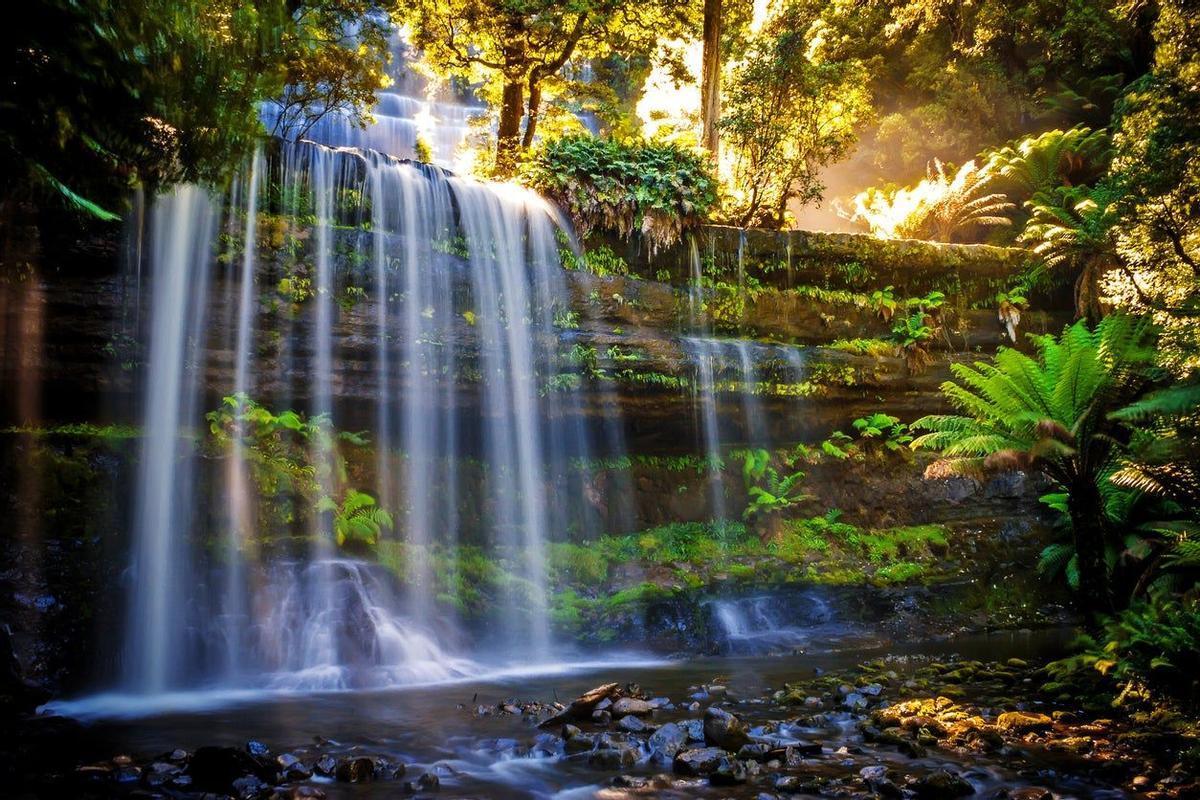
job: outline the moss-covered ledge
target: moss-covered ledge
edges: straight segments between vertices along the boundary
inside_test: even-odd
[[[936,291],[965,293],[967,302],[981,302],[1008,288],[1012,278],[1028,265],[1028,250],[984,245],[949,244],[916,240],[882,240],[866,234],[838,233],[799,230],[775,231],[708,225],[673,246],[653,253],[638,235],[625,242],[605,233],[592,236],[586,243],[590,248],[607,247],[625,259],[634,274],[685,285],[692,274],[693,240],[706,276],[733,278],[741,274],[781,289],[810,284],[826,289],[852,291],[894,285],[900,294],[913,295]]]

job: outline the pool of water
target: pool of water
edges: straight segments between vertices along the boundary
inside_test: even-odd
[[[499,670],[491,674],[444,683],[385,690],[295,694],[240,692],[186,693],[161,699],[157,706],[126,707],[96,699],[56,707],[61,711],[79,713],[86,721],[84,750],[102,759],[122,752],[142,761],[177,748],[193,749],[205,745],[242,745],[249,739],[261,740],[275,753],[290,752],[308,761],[320,754],[383,756],[406,764],[411,778],[430,770],[440,775],[443,797],[547,798],[588,797],[607,792],[612,773],[593,771],[583,759],[537,757],[539,730],[516,714],[478,714],[475,709],[509,700],[567,701],[603,682],[637,683],[649,694],[684,702],[692,686],[718,682],[728,687],[730,695],[750,700],[788,682],[889,655],[901,673],[908,662],[957,654],[965,658],[1049,658],[1061,653],[1071,633],[1057,630],[979,636],[936,642],[885,642],[828,652],[767,656],[654,660],[631,655],[595,662]],[[321,787],[331,797],[393,797],[399,789],[395,783],[352,785],[329,782]],[[1016,781],[1001,765],[982,761],[966,764],[959,760],[955,767],[974,770],[969,776],[982,789]],[[791,730],[785,725],[772,735],[818,741],[833,748],[853,734],[851,720],[843,729]],[[737,710],[752,725],[786,716],[772,703],[746,703]],[[716,790],[697,783],[684,795],[730,796],[743,790]],[[877,750],[863,755],[863,766],[905,757]],[[663,766],[642,763],[628,771],[646,776],[664,771]],[[662,714],[659,722],[688,716],[683,710]],[[679,788],[661,791],[660,796],[677,796]],[[744,787],[745,796],[754,796],[759,789]],[[859,770],[857,764],[843,764],[840,768]]]

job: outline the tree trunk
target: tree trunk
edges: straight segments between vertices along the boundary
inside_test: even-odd
[[[528,108],[525,131],[522,140],[522,149],[528,150],[532,145],[539,119],[541,94],[540,82],[531,76],[528,87],[529,91]]]
[[[721,107],[720,97],[722,8],[720,0],[705,0],[703,14],[703,54],[701,92],[701,112],[703,127],[702,140],[701,144],[709,151],[714,161],[719,157],[719,140],[718,125]]]
[[[1070,490],[1069,508],[1079,573],[1078,601],[1080,609],[1091,623],[1097,614],[1113,611],[1113,601],[1104,551],[1104,538],[1102,498],[1094,485],[1077,486]]]
[[[784,531],[782,514],[775,512],[769,512],[759,516],[757,527],[760,540],[764,545],[780,541],[782,539]]]
[[[515,81],[507,81],[503,88],[502,101],[498,129],[498,137],[495,164],[495,173],[501,177],[509,177],[515,172],[521,137],[521,123],[524,112],[524,96],[522,83]]]

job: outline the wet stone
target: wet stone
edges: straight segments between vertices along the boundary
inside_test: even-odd
[[[588,755],[588,765],[600,769],[620,769],[630,767],[637,763],[639,754],[637,750],[628,744],[620,743],[610,743],[611,746],[599,748]]]
[[[335,774],[337,781],[349,783],[365,783],[375,779],[375,764],[370,758],[359,757],[344,760],[338,763]]]
[[[708,747],[681,751],[677,753],[673,762],[673,768],[676,773],[691,776],[702,776],[710,774],[716,770],[727,757],[726,751],[717,747]]]
[[[748,730],[742,721],[728,711],[715,707],[711,707],[706,710],[703,724],[704,740],[710,746],[720,747],[735,752],[750,741]]]
[[[646,701],[628,697],[622,697],[615,701],[610,710],[613,716],[619,718],[628,715],[644,716],[650,714],[653,710],[651,704]]]
[[[239,800],[257,800],[271,795],[271,787],[254,775],[247,775],[233,781],[231,787],[233,796]]]
[[[748,776],[746,767],[741,761],[725,759],[709,777],[710,783],[715,786],[732,786],[746,783]]]
[[[765,761],[769,758],[771,751],[770,745],[759,743],[750,743],[741,747],[737,753],[738,760],[752,760],[760,763]]]
[[[314,766],[314,772],[319,775],[327,777],[333,777],[337,768],[337,759],[329,754],[319,757]]]
[[[632,733],[639,733],[645,731],[647,727],[645,723],[641,721],[637,716],[629,715],[618,720],[617,727],[621,730]]]
[[[652,753],[660,753],[668,758],[673,758],[686,743],[689,737],[686,729],[674,723],[666,723],[649,737],[648,744]]]
[[[245,748],[246,752],[255,757],[267,757],[271,754],[269,748],[262,742],[255,740],[250,740],[246,742]]]
[[[294,781],[305,780],[312,777],[312,771],[307,767],[295,756],[289,753],[280,754],[276,759],[276,763],[279,767],[281,776],[284,781]]]
[[[957,798],[969,796],[975,793],[974,787],[967,781],[960,776],[945,770],[938,770],[920,778],[910,786],[919,800],[953,800]]]

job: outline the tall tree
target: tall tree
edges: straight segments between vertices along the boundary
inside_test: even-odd
[[[703,46],[701,92],[702,144],[710,153],[715,161],[719,157],[719,122],[721,106],[721,76],[722,56],[721,47],[723,15],[722,0],[704,0],[703,27]]]
[[[688,0],[574,0],[565,3],[560,0],[417,0],[411,7],[397,8],[396,14],[412,26],[414,45],[422,51],[428,64],[439,74],[484,82],[482,94],[499,109],[494,171],[503,177],[515,171],[519,152],[532,145],[543,110],[545,88],[572,60],[603,57],[615,53],[626,55],[652,52],[658,40],[679,37],[694,29],[698,20]]]

